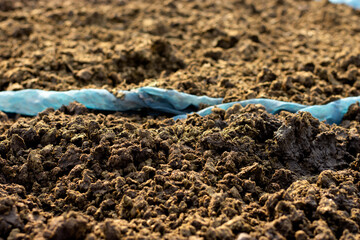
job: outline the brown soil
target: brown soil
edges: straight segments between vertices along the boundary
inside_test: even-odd
[[[73,103],[56,111],[49,109],[32,118],[17,116],[13,119],[0,111],[0,239],[236,239],[240,240],[263,239],[360,239],[360,106],[352,105],[340,126],[320,122],[307,113],[270,115],[260,105],[251,105],[243,108],[237,104],[228,110],[214,109],[213,114],[203,118],[193,114],[181,122],[164,117],[101,113],[87,110],[82,104]],[[144,0],[140,1],[114,0],[68,1],[0,0],[0,90],[15,90],[31,88],[58,90],[89,88],[130,89],[140,86],[153,86],[175,89],[198,95],[221,97],[228,101],[262,97],[308,104],[321,104],[343,97],[360,95],[360,12],[343,5],[334,5],[324,1],[288,0],[244,0],[212,1]]]

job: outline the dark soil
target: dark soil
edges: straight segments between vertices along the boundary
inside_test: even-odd
[[[77,102],[57,110],[47,109],[36,117],[8,116],[0,111],[0,239],[234,239],[243,240],[262,239],[360,239],[360,104],[352,105],[340,125],[328,125],[315,119],[309,113],[270,115],[260,105],[234,106],[226,111],[215,108],[212,115],[203,118],[195,114],[182,121],[175,121],[165,116],[150,116],[92,112]],[[343,97],[360,95],[360,12],[343,5],[333,5],[326,1],[280,0],[179,1],[175,0],[142,1],[112,0],[70,1],[0,0],[0,90],[15,90],[31,88],[54,90],[89,88],[130,89],[140,86],[153,86],[175,89],[193,94],[224,98],[228,101],[262,97],[308,104],[322,104]]]

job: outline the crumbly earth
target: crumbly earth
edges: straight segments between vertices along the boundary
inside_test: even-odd
[[[88,110],[77,102],[58,110],[48,109],[35,117],[8,116],[0,111],[0,239],[236,239],[240,240],[267,239],[360,239],[360,104],[352,105],[340,125],[330,125],[320,122],[307,113],[270,115],[260,105],[234,106],[226,111],[216,108],[207,118],[193,114],[185,120],[175,121],[167,116],[147,116],[143,114],[103,113]],[[225,1],[147,0],[92,0],[84,1],[0,0],[0,90],[17,90],[31,88],[57,90],[88,88],[130,89],[141,86],[153,86],[175,89],[194,94],[225,98],[225,102],[260,97],[310,104],[322,104],[343,97],[360,95],[360,11],[343,5],[333,5],[326,1],[286,0],[231,0]]]

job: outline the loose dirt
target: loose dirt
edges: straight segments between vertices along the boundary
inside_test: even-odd
[[[175,121],[167,116],[147,116],[143,114],[106,113],[87,110],[82,104],[73,103],[58,110],[48,109],[35,117],[9,116],[0,112],[0,239],[234,239],[243,240],[262,239],[360,239],[360,106],[353,104],[340,125],[330,125],[320,122],[307,113],[270,115],[260,105],[234,106],[226,111],[216,108],[210,116],[202,117],[195,114],[182,121]],[[360,12],[344,5],[333,5],[326,1],[282,0],[177,1],[173,0],[159,1],[95,0],[83,1],[1,0],[0,5],[0,90],[17,90],[31,88],[51,90],[63,90],[87,88],[130,89],[141,86],[153,86],[178,90],[193,94],[225,98],[225,102],[261,97],[307,104],[323,104],[345,96],[360,96]]]

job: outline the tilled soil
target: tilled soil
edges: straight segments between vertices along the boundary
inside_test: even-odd
[[[33,118],[0,114],[0,239],[253,239],[360,239],[360,108],[357,103],[351,107],[340,125],[329,125],[314,119],[309,113],[270,115],[260,105],[234,106],[226,111],[217,108],[207,117],[192,115],[185,120],[174,121],[166,116],[149,116],[89,111],[81,104],[73,103],[58,110],[48,109]],[[60,90],[87,88],[130,89],[140,86],[154,86],[174,89],[194,94],[225,98],[225,102],[260,97],[310,104],[322,104],[343,97],[360,95],[360,11],[343,5],[334,5],[324,1],[284,0],[174,1],[136,1],[117,0],[67,1],[1,0],[0,8],[0,90],[17,90],[30,88]]]

